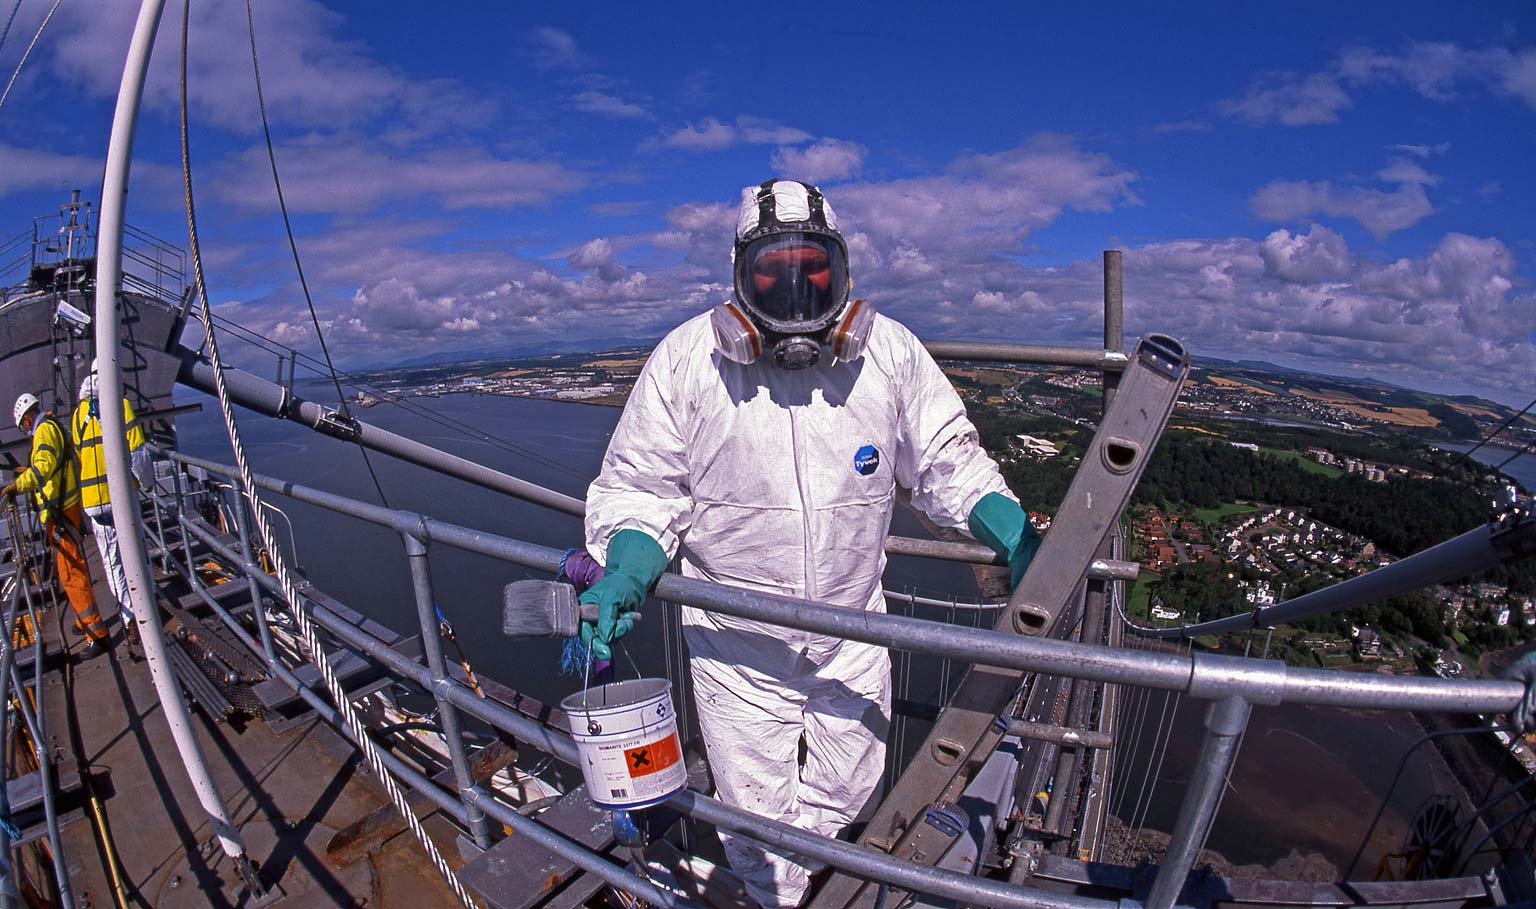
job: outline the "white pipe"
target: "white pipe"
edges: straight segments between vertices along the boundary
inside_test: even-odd
[[[244,847],[207,767],[167,651],[147,559],[137,493],[132,478],[122,410],[123,386],[119,370],[121,257],[128,174],[142,89],[164,0],[143,0],[125,65],[108,148],[98,225],[95,324],[99,390],[103,448],[110,502],[133,611],[162,710],[179,753],[198,798],[227,856],[240,861],[244,856]]]

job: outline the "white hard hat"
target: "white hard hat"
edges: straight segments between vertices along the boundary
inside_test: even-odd
[[[17,399],[13,408],[13,422],[19,427],[23,418],[27,412],[38,406],[39,402],[38,398],[29,393],[23,393]]]

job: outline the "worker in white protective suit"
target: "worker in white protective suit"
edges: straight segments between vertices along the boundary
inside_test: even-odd
[[[684,576],[808,599],[846,609],[884,611],[881,579],[896,487],[910,490],[912,503],[941,525],[968,531],[1009,559],[1017,582],[1040,541],[978,440],[957,393],[911,332],[850,295],[847,253],[833,211],[816,187],[779,179],[743,190],[734,251],[735,298],[679,326],[659,344],[638,378],[587,498],[586,547],[607,573],[580,598],[599,607],[600,620],[582,631],[599,658],[630,626],[630,617],[677,552]],[[822,835],[839,835],[866,806],[882,775],[891,704],[889,655],[884,648],[683,607],[698,713],[719,798],[730,804]],[[756,841],[721,830],[726,854],[751,896],[764,906],[797,906],[819,865],[803,857],[775,854]]]

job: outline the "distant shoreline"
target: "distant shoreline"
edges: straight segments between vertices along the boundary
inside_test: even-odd
[[[403,396],[415,399],[428,399],[461,395],[466,395],[495,398],[514,398],[564,404],[576,404],[590,406],[621,408],[625,406],[625,400],[618,400],[611,396],[605,396],[598,398],[582,399],[560,398],[547,396],[464,390],[429,395],[425,394],[410,394]]]

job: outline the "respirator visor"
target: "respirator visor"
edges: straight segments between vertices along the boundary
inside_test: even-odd
[[[765,235],[748,242],[735,259],[735,283],[738,299],[762,326],[772,331],[785,333],[814,332],[830,325],[846,301],[848,290],[847,259],[844,246],[836,237],[820,233],[793,231]]]

